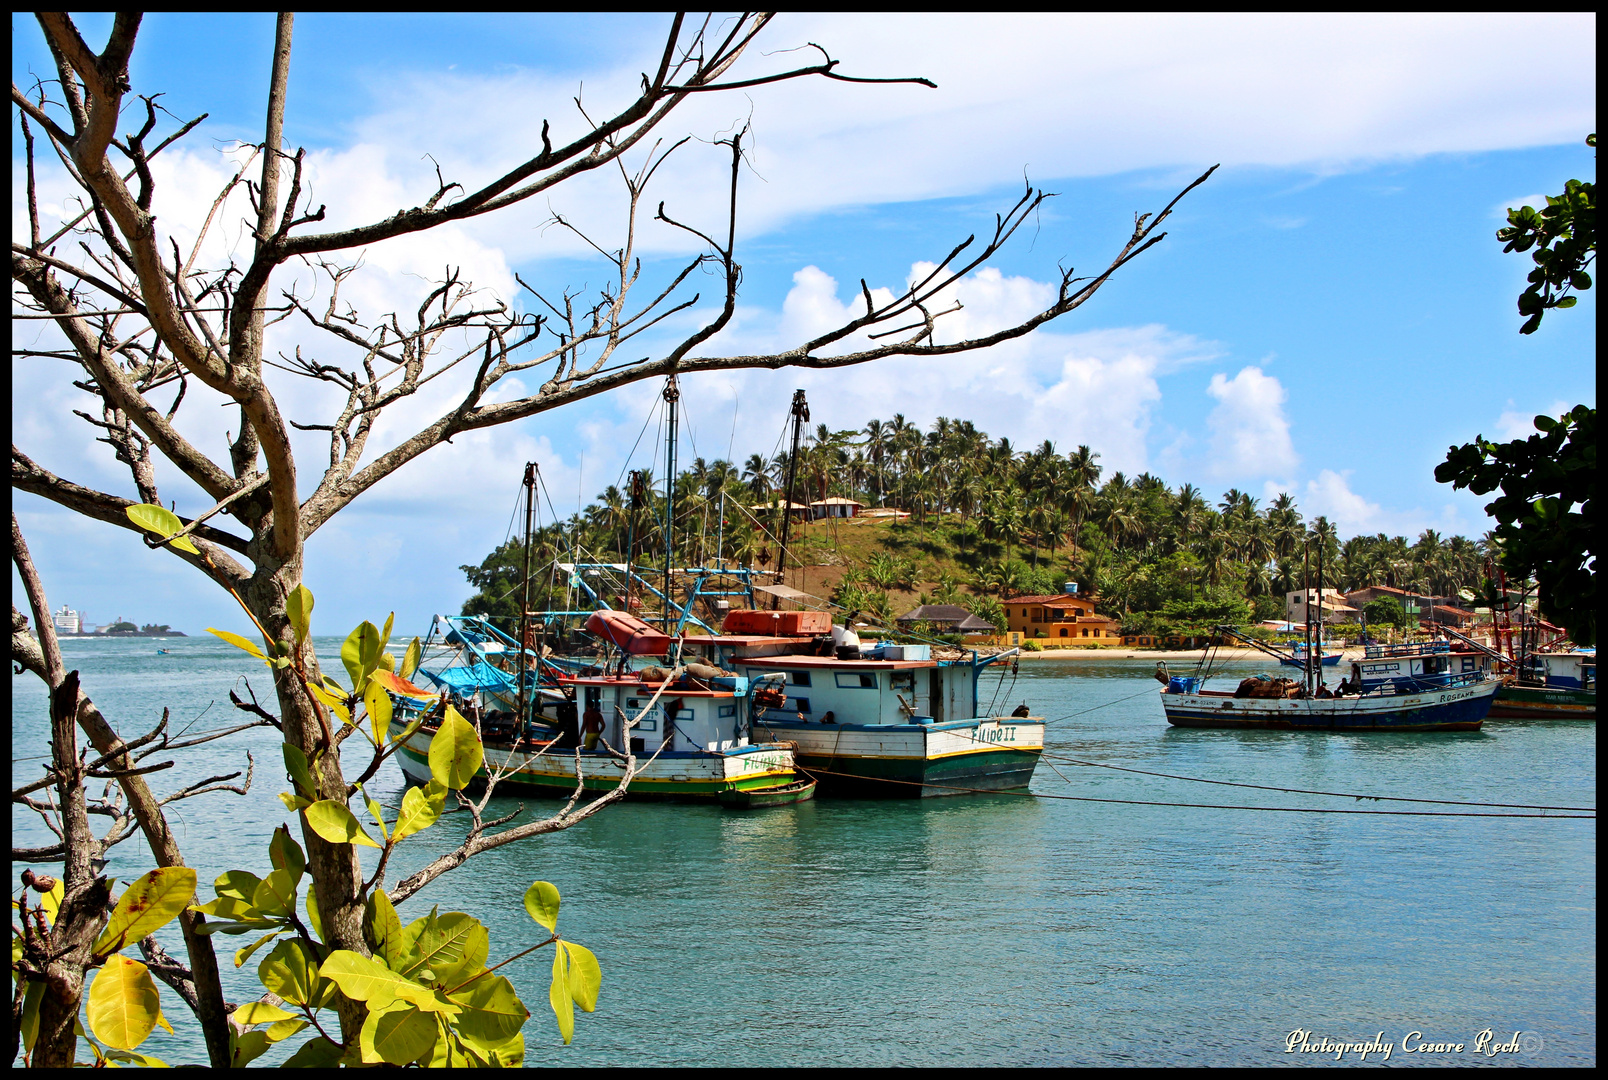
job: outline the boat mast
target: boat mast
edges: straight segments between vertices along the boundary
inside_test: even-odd
[[[525,468],[523,483],[525,491],[525,510],[523,580],[519,636],[519,659],[517,668],[518,690],[518,716],[521,726],[527,721],[527,707],[526,692],[527,650],[531,649],[530,602],[530,591],[535,480],[538,465],[530,461]]]
[[[665,535],[665,553],[663,585],[663,625],[666,632],[670,630],[671,606],[671,586],[673,547],[673,525],[674,493],[676,470],[679,389],[676,376],[672,374],[667,379],[663,392],[668,409],[667,421],[665,493],[666,503],[664,527]]]
[[[808,421],[810,414],[803,389],[796,389],[791,406],[791,413],[793,420],[793,430],[782,516],[778,564],[778,584],[785,584],[785,571],[791,509],[798,461],[802,424]],[[773,594],[771,609],[779,610],[780,596]]]
[[[1318,601],[1318,618],[1312,651],[1318,653],[1313,661],[1315,690],[1323,685],[1322,674],[1323,625],[1324,621],[1323,611],[1324,597],[1323,589],[1324,581],[1324,544],[1321,531],[1318,538],[1317,579]]]
[[[1312,628],[1311,607],[1311,547],[1309,539],[1304,546],[1303,590],[1305,615],[1303,633],[1303,685],[1308,696],[1312,694],[1311,677]]]

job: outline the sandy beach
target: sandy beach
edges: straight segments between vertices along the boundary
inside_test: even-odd
[[[1183,661],[1194,662],[1201,658],[1202,650],[1160,650],[1137,648],[1105,648],[1101,649],[1060,649],[1018,653],[1017,658],[1028,661],[1053,660],[1088,661],[1107,661],[1115,659],[1137,659],[1170,662]],[[1272,658],[1254,649],[1221,647],[1215,650],[1215,661],[1244,660],[1249,661],[1262,660],[1272,663]],[[1360,647],[1342,649],[1342,663],[1362,659],[1364,650]]]

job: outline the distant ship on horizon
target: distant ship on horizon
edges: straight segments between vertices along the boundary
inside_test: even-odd
[[[166,624],[148,624],[137,627],[132,623],[125,622],[121,616],[106,626],[97,626],[87,621],[85,612],[72,609],[64,604],[52,614],[52,622],[58,636],[140,636],[171,637],[188,636],[182,632],[172,629]]]

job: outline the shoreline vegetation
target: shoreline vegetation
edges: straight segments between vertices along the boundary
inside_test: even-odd
[[[1286,618],[1285,595],[1318,584],[1344,591],[1380,585],[1433,597],[1485,596],[1489,563],[1500,553],[1490,535],[1477,540],[1425,530],[1416,538],[1360,535],[1343,540],[1326,516],[1306,520],[1291,493],[1280,493],[1264,507],[1247,492],[1230,488],[1215,504],[1191,483],[1174,488],[1153,474],[1106,473],[1088,445],[1061,454],[1050,440],[1025,451],[966,422],[940,416],[928,431],[898,415],[849,431],[818,425],[791,460],[789,454],[751,455],[744,464],[696,458],[673,484],[673,543],[677,565],[777,568],[782,559],[782,512],[791,482],[792,523],[783,583],[892,632],[898,617],[923,604],[958,605],[1006,633],[1004,602],[1015,596],[1061,593],[1065,582],[1077,582],[1098,613],[1117,621],[1124,636],[1200,640],[1224,623],[1246,626]],[[583,511],[533,531],[531,602],[534,609],[567,610],[571,600],[569,575],[556,569],[559,562],[627,563],[662,569],[666,547],[664,483],[645,468],[606,488]],[[477,564],[460,567],[476,591],[461,611],[498,621],[516,619],[525,558],[523,538],[514,535]],[[1365,614],[1376,633],[1417,629],[1399,603],[1388,600]],[[651,619],[658,613],[654,597],[637,595],[630,609]],[[1335,638],[1361,637],[1356,622],[1328,626]]]

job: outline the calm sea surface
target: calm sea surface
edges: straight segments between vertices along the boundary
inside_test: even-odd
[[[404,922],[429,910],[468,910],[490,926],[493,962],[542,937],[520,904],[531,880],[552,880],[564,895],[559,930],[597,953],[605,976],[597,1013],[580,1016],[573,1046],[561,1046],[546,999],[547,951],[505,968],[534,1015],[525,1028],[529,1064],[782,1066],[1195,1064],[1266,1065],[1334,1063],[1334,1054],[1285,1054],[1288,1035],[1395,1043],[1389,1064],[1473,1064],[1476,1033],[1525,1034],[1528,1052],[1494,1059],[1506,1065],[1596,1064],[1596,850],[1595,821],[1346,815],[1104,803],[1000,795],[890,802],[828,801],[747,813],[695,806],[626,803],[564,833],[480,856],[402,907]],[[1595,724],[1492,721],[1478,734],[1351,736],[1175,730],[1165,725],[1148,661],[1033,661],[1001,689],[1002,712],[1023,701],[1053,722],[1032,790],[1038,795],[1237,806],[1414,809],[1408,805],[1252,791],[1065,764],[1066,757],[1203,778],[1376,795],[1566,806],[1596,806]],[[175,729],[203,730],[237,722],[226,693],[247,678],[266,704],[273,696],[262,665],[212,638],[63,642],[89,693],[127,737],[146,731],[169,707]],[[275,732],[263,728],[177,755],[178,767],[151,777],[159,792],[258,761],[249,796],[211,795],[169,807],[185,852],[204,884],[232,867],[266,874],[268,835],[288,818],[275,793],[285,788]],[[44,690],[28,675],[14,678],[14,782],[34,780],[48,751]],[[392,883],[461,837],[467,819],[449,815],[393,858]],[[155,1035],[144,1047],[174,1063],[205,1061],[192,1017],[164,991],[178,1036]],[[229,958],[248,938],[219,938],[230,996],[253,998],[255,959],[237,972]],[[114,849],[109,873],[128,881],[153,865],[138,837]],[[404,783],[389,764],[370,792],[394,808]],[[1463,1054],[1403,1053],[1402,1038],[1417,1042],[1471,1044]],[[13,809],[14,842],[42,843],[42,827]]]

